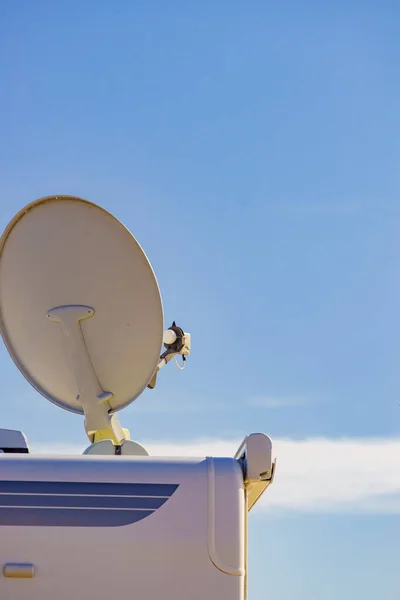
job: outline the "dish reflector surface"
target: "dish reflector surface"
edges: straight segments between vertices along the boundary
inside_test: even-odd
[[[9,224],[0,241],[0,331],[11,357],[31,385],[48,399],[59,406],[77,413],[83,413],[77,382],[61,324],[49,318],[48,313],[52,308],[74,305],[94,308],[94,315],[80,322],[82,334],[91,363],[101,388],[113,395],[109,401],[112,413],[134,401],[147,386],[157,366],[162,345],[163,327],[162,303],[155,275],[145,254],[131,233],[113,216],[98,206],[80,198],[65,196],[53,196],[40,199],[24,208]]]

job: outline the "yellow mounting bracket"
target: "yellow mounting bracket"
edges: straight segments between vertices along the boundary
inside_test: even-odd
[[[94,434],[93,443],[97,443],[101,441],[107,440],[111,440],[114,445],[119,445],[120,441],[116,438],[112,429],[103,429],[101,430],[97,430]],[[122,431],[124,435],[124,440],[130,440],[130,434],[129,430],[122,428]]]

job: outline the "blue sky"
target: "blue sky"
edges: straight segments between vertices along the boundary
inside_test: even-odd
[[[312,600],[397,598],[400,581],[394,561],[399,535],[400,483],[395,461],[400,449],[400,343],[399,223],[400,95],[398,22],[400,9],[396,2],[252,2],[129,2],[21,0],[2,4],[0,23],[0,223],[2,229],[19,208],[40,196],[65,193],[85,197],[107,208],[129,227],[144,248],[156,272],[162,292],[166,324],[176,318],[193,336],[193,353],[186,370],[165,369],[155,392],[147,391],[119,417],[136,440],[191,452],[197,443],[228,452],[247,432],[264,430],[275,440],[279,466],[276,482],[250,520],[250,600]],[[1,346],[0,361],[3,395],[2,426],[23,429],[34,448],[85,447],[82,420],[47,403],[29,387]],[[328,497],[320,498],[320,488],[329,489]],[[175,242],[168,232],[177,231]]]

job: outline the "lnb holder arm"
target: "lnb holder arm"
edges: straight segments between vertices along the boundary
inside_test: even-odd
[[[154,389],[156,384],[157,375],[161,368],[169,362],[172,358],[176,358],[177,355],[181,355],[184,363],[186,361],[186,357],[190,354],[191,346],[191,334],[184,332],[182,328],[178,327],[174,321],[171,326],[164,332],[163,339],[165,350],[161,355],[157,366],[152,378],[147,386],[150,389]]]

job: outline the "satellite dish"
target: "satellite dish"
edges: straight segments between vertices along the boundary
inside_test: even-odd
[[[63,409],[85,414],[85,428],[92,442],[96,431],[111,428],[118,441],[125,438],[114,413],[134,401],[154,378],[158,369],[163,338],[163,308],[158,285],[150,263],[142,249],[130,232],[115,218],[101,207],[80,198],[68,196],[49,196],[31,203],[17,214],[7,227],[0,241],[0,332],[14,362],[32,386],[46,398]],[[186,354],[181,347],[176,353]]]

